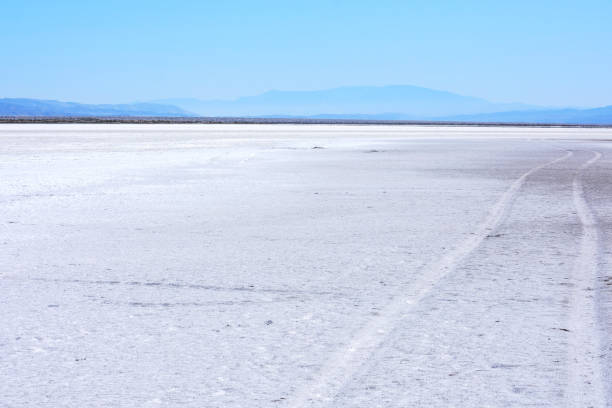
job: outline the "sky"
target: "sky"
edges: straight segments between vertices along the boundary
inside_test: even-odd
[[[520,102],[539,105],[586,107],[612,105],[612,0],[416,1],[405,0],[299,1],[151,1],[61,1],[2,0],[0,19],[0,97],[28,97],[92,103],[120,103],[178,97],[194,97],[204,99],[233,98],[261,93],[270,90],[311,90],[357,85],[415,85],[480,97],[499,102]]]

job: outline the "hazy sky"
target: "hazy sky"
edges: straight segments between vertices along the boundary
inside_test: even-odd
[[[612,104],[612,1],[515,0],[501,1],[384,1],[178,1],[51,1],[3,0],[0,15],[0,97],[30,97],[91,102],[125,102],[170,97],[228,98],[256,94],[270,89],[293,90],[322,89],[347,85],[411,84],[497,100],[549,105],[595,106]]]

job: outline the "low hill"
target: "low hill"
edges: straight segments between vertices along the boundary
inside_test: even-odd
[[[440,120],[474,122],[491,123],[539,123],[562,124],[580,124],[603,125],[612,125],[612,105],[603,107],[590,109],[566,109],[531,111],[511,111],[482,114],[449,116],[440,118]]]
[[[182,117],[195,116],[191,113],[178,107],[166,104],[146,103],[122,104],[83,104],[71,102],[63,102],[52,100],[26,99],[24,98],[5,98],[0,100],[0,116],[32,116],[65,117],[88,116],[130,116]]]

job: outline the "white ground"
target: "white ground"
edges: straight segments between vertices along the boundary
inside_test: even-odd
[[[447,127],[233,125],[0,125],[0,407],[528,407],[612,407],[612,129],[459,128]]]

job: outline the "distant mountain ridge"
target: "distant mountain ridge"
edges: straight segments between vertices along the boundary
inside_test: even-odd
[[[71,102],[63,102],[52,100],[45,100],[21,98],[4,98],[0,100],[0,116],[46,116],[50,117],[101,116],[147,116],[170,117],[186,117],[195,115],[176,106],[151,103],[117,104],[83,104]]]
[[[465,96],[449,92],[408,85],[392,85],[379,87],[360,86],[354,87],[344,87],[314,91],[270,91],[259,95],[244,97],[233,100],[205,100],[182,98],[157,100],[153,102],[174,105],[203,116],[310,116],[324,114],[340,114],[379,115],[386,112],[394,112],[420,119],[432,118],[438,116],[488,113],[512,110],[538,109],[539,107],[521,104],[503,104],[493,103],[481,98]]]
[[[612,125],[612,106],[588,109],[553,109],[517,103],[494,103],[481,98],[460,95],[454,93],[407,85],[394,85],[381,87],[345,87],[315,91],[271,91],[258,95],[239,98],[232,100],[202,100],[191,98],[164,99],[145,103],[121,104],[85,104],[47,100],[10,98],[0,99],[0,116],[83,117],[122,117],[219,117],[321,119],[437,121],[494,123],[575,124]]]

